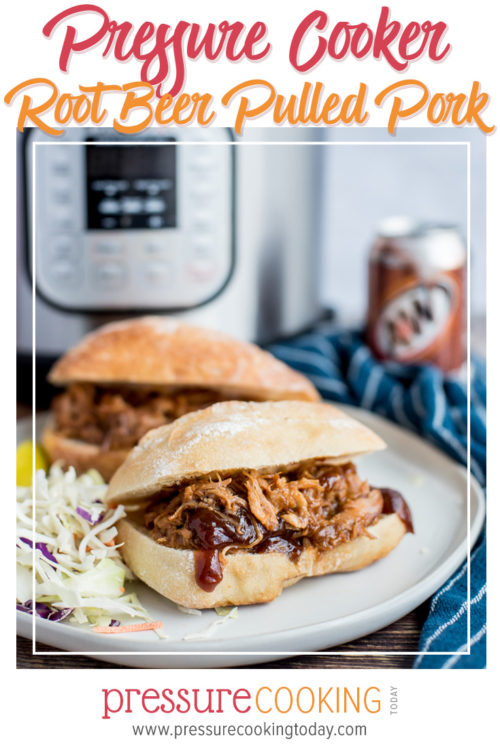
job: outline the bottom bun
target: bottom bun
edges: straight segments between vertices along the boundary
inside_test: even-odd
[[[126,563],[136,576],[165,597],[182,606],[198,609],[269,602],[279,596],[284,588],[297,582],[303,578],[317,576],[335,572],[349,572],[363,568],[382,558],[398,545],[407,530],[397,513],[382,516],[375,524],[367,528],[372,538],[364,535],[326,551],[320,551],[310,547],[304,550],[297,562],[292,562],[286,554],[276,552],[258,553],[239,552],[227,555],[223,571],[223,579],[212,592],[206,592],[198,586],[195,577],[194,554],[192,550],[176,549],[158,544],[149,535],[145,528],[129,518],[118,523],[118,541],[124,543],[121,552]]]
[[[60,461],[65,469],[73,465],[78,475],[91,469],[96,469],[107,483],[127,456],[130,451],[126,449],[104,451],[98,446],[86,442],[65,437],[57,433],[52,427],[48,426],[42,434],[42,443],[51,463]]]

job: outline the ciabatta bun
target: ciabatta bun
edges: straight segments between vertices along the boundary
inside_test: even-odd
[[[191,387],[211,389],[227,393],[228,397],[261,400],[290,399],[312,401],[319,401],[319,395],[309,380],[254,344],[238,340],[224,334],[164,317],[149,316],[110,324],[102,327],[91,333],[55,363],[47,378],[53,385],[62,386],[77,382],[94,383],[102,386],[155,387],[177,389]]]
[[[241,552],[227,555],[222,580],[211,593],[199,588],[195,578],[194,551],[175,549],[157,544],[149,535],[144,527],[128,518],[120,521],[118,525],[118,541],[124,543],[121,552],[126,563],[139,578],[152,588],[167,598],[183,606],[199,609],[230,605],[241,605],[271,601],[281,594],[282,590],[304,578],[333,573],[356,571],[382,558],[398,545],[407,529],[397,513],[383,516],[367,530],[372,538],[361,536],[326,552],[307,547],[295,563],[285,554],[273,552],[255,553]]]
[[[333,462],[346,462],[362,454],[382,449],[386,445],[375,433],[334,406],[324,403],[308,403],[300,401],[260,402],[227,401],[218,403],[199,411],[190,413],[169,424],[150,431],[140,441],[114,475],[109,486],[106,497],[109,503],[134,503],[154,496],[166,488],[194,477],[217,473],[229,473],[244,469],[266,470],[283,467],[310,459],[327,457]]]

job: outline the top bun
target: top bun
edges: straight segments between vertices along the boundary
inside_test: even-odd
[[[59,386],[77,382],[85,382],[103,385],[118,385],[180,388],[185,387],[208,388],[223,391],[235,397],[273,400],[288,399],[315,401],[319,399],[318,393],[309,380],[255,345],[234,339],[224,334],[164,317],[149,316],[110,324],[100,328],[87,336],[55,363],[48,375],[49,382]]]
[[[335,462],[345,462],[359,455],[384,448],[384,442],[368,428],[330,404],[293,401],[271,402],[248,402],[229,401],[217,403],[200,411],[190,413],[169,424],[150,431],[140,441],[114,475],[107,490],[106,501],[116,503],[134,503],[151,497],[168,487],[191,478],[213,473],[226,473],[244,469],[275,470],[313,458],[328,458]]]

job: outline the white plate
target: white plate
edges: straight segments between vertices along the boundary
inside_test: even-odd
[[[222,624],[208,641],[183,640],[185,635],[202,631],[218,618],[212,609],[199,616],[183,614],[171,603],[141,583],[131,585],[154,619],[162,620],[169,639],[160,641],[154,632],[117,635],[98,635],[81,626],[35,619],[37,641],[68,651],[88,654],[105,661],[137,667],[171,667],[176,668],[223,667],[263,662],[290,655],[334,647],[381,629],[408,613],[424,601],[444,583],[467,556],[467,479],[465,470],[438,450],[414,435],[374,414],[353,408],[344,409],[376,431],[388,444],[387,450],[358,460],[359,473],[375,486],[389,486],[400,491],[407,500],[413,515],[415,535],[407,534],[397,548],[386,558],[361,571],[304,580],[289,588],[272,603],[239,608],[239,617]],[[483,492],[472,477],[470,499],[470,544],[475,543],[483,523],[485,510]],[[18,634],[30,638],[32,634],[32,616],[17,612]],[[18,441],[31,437],[30,419],[18,422]],[[37,433],[46,418],[37,417]]]

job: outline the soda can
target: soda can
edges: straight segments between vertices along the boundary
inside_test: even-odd
[[[447,372],[459,371],[466,359],[466,302],[467,256],[465,245],[456,227],[436,224],[420,223],[400,217],[385,220],[381,225],[370,253],[369,266],[369,293],[367,323],[367,339],[375,355],[380,359],[412,364],[430,363]]]

